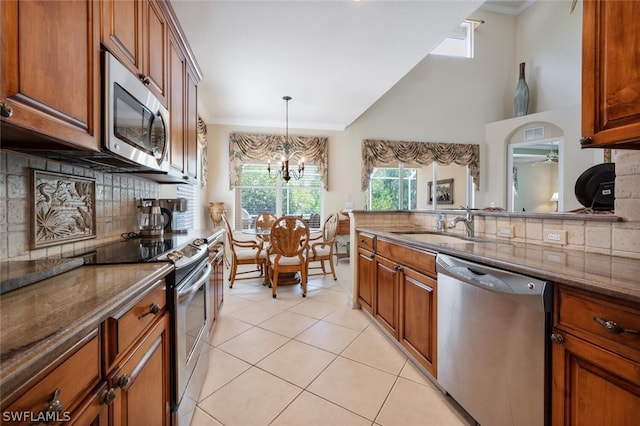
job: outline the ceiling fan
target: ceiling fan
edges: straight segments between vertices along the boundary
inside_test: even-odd
[[[554,145],[554,142],[551,142],[551,145],[549,151],[545,156],[546,157],[542,160],[536,161],[532,164],[534,165],[548,163],[557,163],[559,158],[558,151],[553,149]]]

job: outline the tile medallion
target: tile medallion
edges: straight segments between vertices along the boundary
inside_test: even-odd
[[[37,248],[94,238],[96,238],[96,212],[95,208],[96,192],[96,186],[95,179],[33,169],[33,181],[32,248]]]

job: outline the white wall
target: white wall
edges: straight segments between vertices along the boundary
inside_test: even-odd
[[[579,115],[567,119],[579,109],[581,74],[581,3],[569,16],[569,2],[539,1],[517,17],[479,10],[471,18],[485,20],[476,31],[475,59],[467,59],[430,56],[422,61],[347,128],[344,132],[333,132],[289,129],[293,134],[325,136],[329,137],[329,190],[325,195],[325,212],[341,210],[349,193],[356,209],[364,209],[364,193],[360,190],[361,160],[361,141],[368,138],[381,139],[457,143],[477,143],[481,145],[480,192],[476,193],[476,206],[481,207],[494,202],[498,205],[506,203],[506,159],[505,140],[487,131],[486,124],[513,118],[513,98],[518,75],[518,63],[527,62],[527,77],[531,94],[530,112],[566,109],[562,120],[573,119],[575,127],[565,133],[567,145],[577,146],[579,136]],[[284,134],[283,129],[259,129],[208,125],[209,181],[204,202],[223,201],[230,208],[233,204],[233,193],[228,190],[228,134],[233,131]],[[526,122],[527,116],[516,119]],[[549,121],[554,122],[552,113]]]
[[[573,13],[569,14],[570,1],[539,1],[527,9],[516,18],[516,63],[525,62],[527,83],[530,89],[530,102],[529,113],[541,112],[581,104],[581,82],[582,66],[581,62],[582,40],[582,2],[578,2]]]

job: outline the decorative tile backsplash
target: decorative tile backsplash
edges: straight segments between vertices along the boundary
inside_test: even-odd
[[[0,260],[20,260],[37,259],[56,256],[75,250],[80,250],[119,239],[121,234],[126,232],[137,231],[137,198],[157,198],[159,193],[159,184],[133,175],[100,173],[91,169],[79,167],[55,161],[0,149]],[[64,220],[68,228],[77,230],[81,227],[87,232],[95,232],[95,238],[78,241],[56,241],[57,244],[44,247],[40,243],[33,247],[37,237],[37,226],[33,224],[37,217],[38,200],[44,201],[47,197],[36,198],[37,185],[32,188],[33,180],[33,168],[56,177],[57,173],[71,178],[59,180],[64,184],[75,182],[72,178],[77,177],[78,182],[94,182],[95,198],[94,213],[96,218],[91,231],[86,231],[86,223],[92,219],[85,217],[82,226],[72,217],[76,214],[65,209]],[[78,216],[82,217],[77,208],[85,211],[88,206],[80,204],[76,207]],[[77,197],[70,186],[68,195],[72,198]],[[51,196],[51,189],[45,186],[43,191]],[[79,193],[76,203],[84,197]]]

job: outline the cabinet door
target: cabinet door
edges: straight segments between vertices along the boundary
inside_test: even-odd
[[[369,251],[360,249],[358,252],[357,262],[358,272],[358,300],[362,308],[366,310],[370,313],[373,313],[374,296],[375,278],[376,267],[374,259],[375,257],[373,253]]]
[[[184,145],[185,101],[184,90],[185,86],[186,74],[185,57],[181,51],[177,40],[171,32],[169,38],[169,52],[168,56],[169,62],[169,100],[170,122],[170,163],[173,170],[181,174],[185,172],[184,163],[185,149]]]
[[[129,69],[136,74],[142,69],[142,38],[138,35],[142,34],[142,2],[135,0],[102,0],[102,17],[101,40],[111,53],[115,56]]]
[[[640,34],[635,27],[640,17],[640,1],[601,1],[585,0],[583,4],[583,46],[582,105],[582,128],[583,138],[581,142],[583,147],[596,147],[617,146],[621,148],[629,148],[640,149],[640,56],[637,49],[640,44]]]
[[[149,79],[145,81],[150,89],[165,106],[167,102],[166,97],[166,86],[167,74],[166,67],[167,45],[167,23],[164,15],[157,1],[153,0],[147,0],[144,2],[143,27],[143,62],[142,73]]]
[[[192,72],[187,71],[186,90],[186,105],[185,142],[185,161],[186,175],[193,180],[199,178],[198,167],[198,135],[197,126],[198,122],[197,105],[197,79]]]
[[[69,356],[30,388],[8,407],[2,407],[2,412],[21,414],[28,413],[38,414],[40,416],[51,416],[62,421],[71,409],[73,413],[79,405],[86,397],[101,381],[100,360],[100,348],[97,329],[75,346]],[[62,412],[57,412],[50,407],[62,407]]]
[[[640,418],[640,364],[584,341],[567,333],[554,330],[555,334],[563,336],[564,342],[552,345],[552,374],[553,378],[552,401],[552,424],[556,426],[567,425],[605,425],[628,426],[637,425]]]
[[[136,347],[111,376],[109,381],[112,389],[116,389],[116,395],[112,404],[114,425],[169,425],[170,418],[169,395],[170,386],[169,381],[170,368],[169,337],[169,315],[165,314],[140,344]]]
[[[399,278],[402,268],[397,264],[379,256],[375,257],[376,267],[375,274],[376,278],[374,294],[375,292],[373,314],[384,327],[396,338],[398,337],[398,296]]]
[[[100,141],[100,66],[99,3],[92,0],[76,1],[25,1],[3,0],[0,9],[0,18],[3,27],[0,38],[3,50],[0,60],[0,104],[2,102],[3,146],[10,138],[4,124],[10,124],[12,130],[28,131],[76,148],[98,150]]]
[[[436,293],[437,281],[432,278],[405,267],[402,274],[400,284],[400,317],[399,340],[404,347],[436,378],[436,353],[437,341],[436,337],[437,327],[436,305],[437,301]]]
[[[88,426],[106,426],[108,423],[108,405],[103,400],[103,396],[107,390],[107,385],[105,382],[102,386],[98,387],[96,391],[91,394],[86,400],[83,405],[79,407],[70,415],[69,422],[69,426]]]

